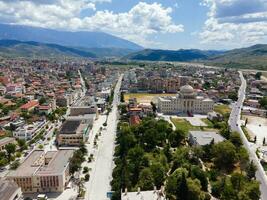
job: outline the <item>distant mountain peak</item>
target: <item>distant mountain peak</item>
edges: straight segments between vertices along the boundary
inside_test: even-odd
[[[106,33],[100,32],[93,32],[81,31],[75,32],[55,30],[51,29],[35,27],[20,25],[0,24],[0,39],[24,41],[33,41],[43,43],[49,43],[61,45],[66,46],[76,47],[95,48],[122,48],[135,50],[139,50],[144,49],[139,45],[134,43]]]

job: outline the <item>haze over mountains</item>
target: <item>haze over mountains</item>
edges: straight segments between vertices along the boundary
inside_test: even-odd
[[[60,31],[34,27],[15,25],[0,24],[0,56],[9,57],[15,56],[20,57],[76,57],[100,59],[110,57],[122,58],[124,60],[155,61],[190,62],[201,62],[207,64],[225,67],[244,68],[254,68],[266,70],[267,68],[267,45],[255,45],[250,47],[225,51],[189,49],[171,50],[162,50],[144,49],[139,45],[134,43],[105,33],[97,32],[76,32]]]
[[[0,24],[0,39],[5,40],[31,41],[43,43],[49,43],[61,45],[66,46],[76,47],[93,48],[119,48],[137,50],[141,50],[142,48],[141,46],[134,43],[106,33],[100,32],[94,32],[82,31],[78,32],[62,31],[55,30],[36,27],[18,25]]]

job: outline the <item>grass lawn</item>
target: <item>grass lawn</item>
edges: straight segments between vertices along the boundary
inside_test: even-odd
[[[176,129],[179,129],[185,131],[187,133],[191,130],[201,130],[201,127],[193,126],[188,121],[184,119],[176,118],[171,118],[171,120],[174,124],[176,127]]]
[[[174,96],[177,94],[167,94],[163,93],[159,94],[143,93],[126,93],[125,95],[124,93],[124,98],[126,102],[128,102],[130,98],[136,98],[138,103],[150,103],[154,97],[167,96]]]
[[[214,127],[212,122],[208,119],[206,118],[202,118],[204,119],[200,119],[207,125],[208,128],[213,128]]]
[[[214,111],[219,113],[223,115],[226,114],[230,113],[231,111],[230,107],[227,105],[215,105],[214,107]]]

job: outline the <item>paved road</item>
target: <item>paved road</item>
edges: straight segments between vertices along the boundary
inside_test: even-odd
[[[114,98],[111,111],[107,119],[107,124],[106,131],[103,132],[103,137],[99,143],[97,155],[95,155],[95,165],[93,170],[91,174],[89,186],[87,188],[89,195],[89,200],[107,200],[107,195],[106,197],[107,192],[111,190],[110,183],[112,179],[112,171],[114,166],[113,159],[113,154],[115,146],[115,142],[117,125],[118,109],[117,107],[120,101],[120,89],[123,75],[121,75],[118,81],[114,91]]]
[[[261,183],[260,187],[261,195],[261,199],[263,200],[267,200],[267,180],[265,172],[259,160],[256,155],[255,150],[254,148],[253,150],[253,144],[249,143],[244,133],[241,128],[241,124],[240,120],[241,114],[241,110],[243,103],[245,99],[246,89],[247,86],[246,81],[243,76],[242,72],[239,72],[242,83],[239,90],[238,95],[239,98],[235,105],[233,106],[231,114],[229,120],[229,124],[231,128],[231,130],[239,132],[244,145],[247,150],[248,150],[250,158],[254,163],[257,167],[256,177],[259,182]]]

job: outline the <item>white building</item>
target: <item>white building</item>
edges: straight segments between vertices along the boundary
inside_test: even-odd
[[[209,112],[213,111],[214,103],[212,99],[206,98],[202,96],[197,96],[193,88],[189,85],[185,85],[180,88],[180,92],[178,92],[177,96],[173,97],[159,97],[158,100],[158,111],[165,114],[177,114],[184,113],[191,114],[195,113],[202,114],[206,114]]]

